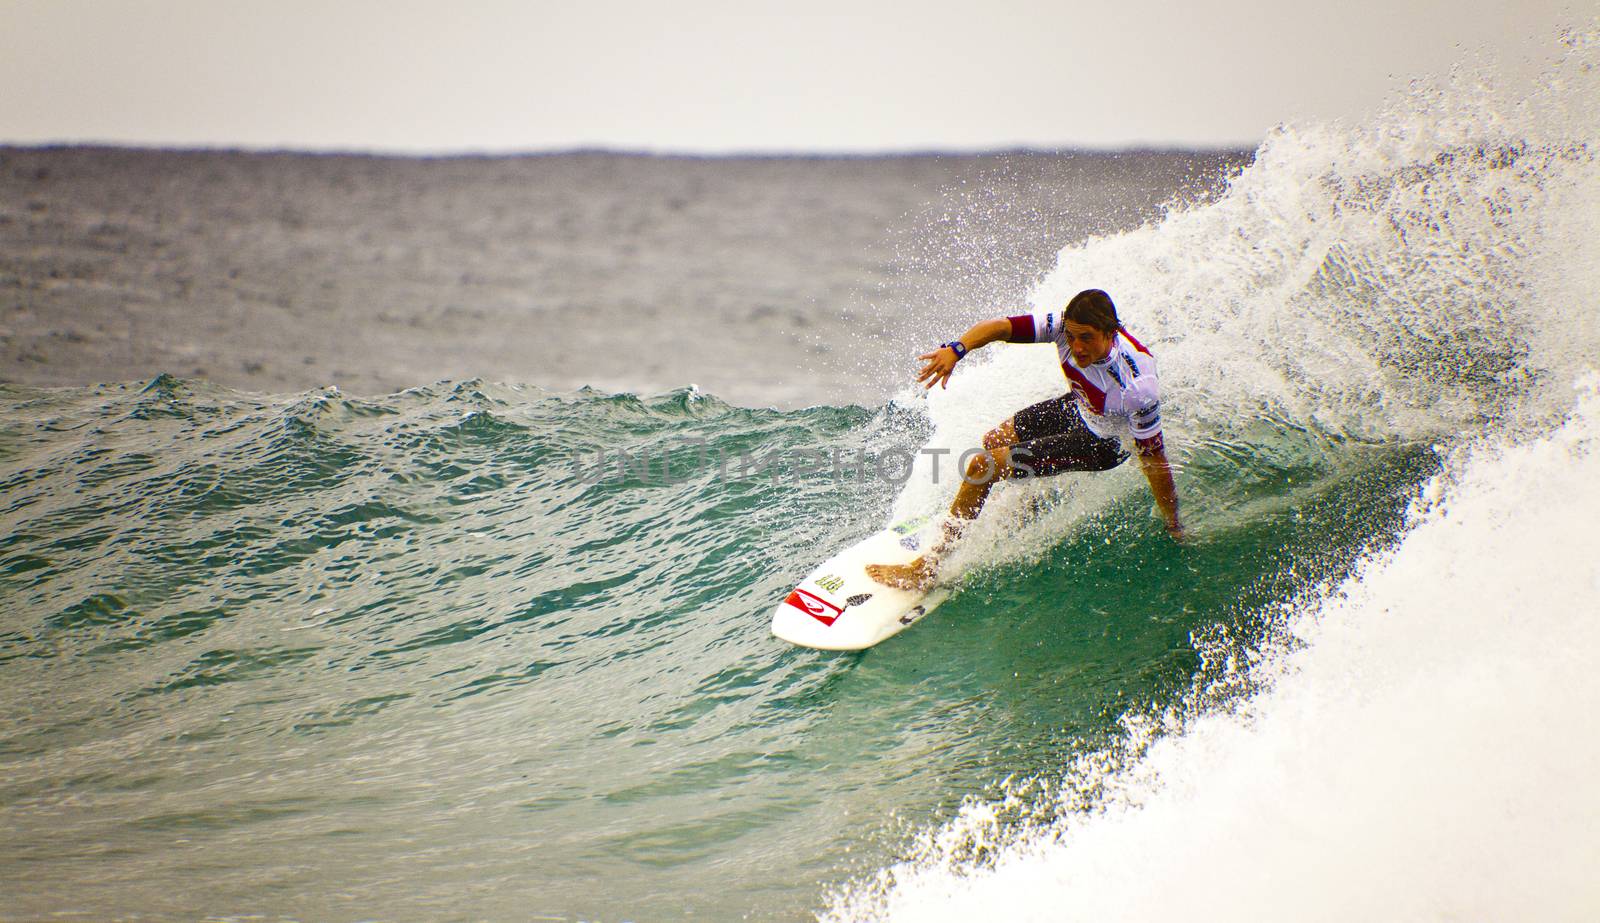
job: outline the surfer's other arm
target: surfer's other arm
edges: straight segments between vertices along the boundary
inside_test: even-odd
[[[1163,517],[1167,530],[1174,540],[1183,541],[1184,531],[1178,516],[1178,499],[1170,465],[1165,455],[1163,442],[1159,433],[1153,437],[1135,440],[1140,461],[1156,503]]]
[[[962,354],[978,349],[992,342],[1011,339],[1013,327],[1007,318],[998,318],[981,322],[972,326],[954,342],[962,345],[959,353],[953,344],[946,344],[931,352],[917,357],[926,363],[917,377],[917,381],[925,383],[925,389],[931,389],[936,383],[947,388],[947,382]]]

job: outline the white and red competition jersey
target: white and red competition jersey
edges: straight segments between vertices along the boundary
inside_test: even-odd
[[[1060,311],[1037,311],[1032,313],[1009,317],[1011,328],[1010,342],[1031,343],[1055,342],[1061,369],[1071,384],[1085,424],[1095,434],[1104,438],[1120,438],[1124,432],[1130,433],[1142,447],[1160,446],[1159,382],[1155,357],[1124,330],[1119,330],[1106,357],[1086,367],[1079,367],[1070,355]]]

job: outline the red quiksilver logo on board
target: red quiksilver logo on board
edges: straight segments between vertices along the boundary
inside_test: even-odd
[[[843,609],[805,590],[796,588],[788,596],[784,602],[798,608],[827,626],[831,626],[843,611]]]

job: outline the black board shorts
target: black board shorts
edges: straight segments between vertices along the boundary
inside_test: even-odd
[[[1071,471],[1101,471],[1116,467],[1129,458],[1119,439],[1096,436],[1084,423],[1076,401],[1070,393],[1034,404],[1016,413],[1011,419],[1019,442],[1011,448],[1013,478],[1048,476]]]

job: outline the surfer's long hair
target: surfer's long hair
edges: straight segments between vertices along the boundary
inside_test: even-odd
[[[1070,300],[1063,313],[1063,317],[1067,320],[1092,327],[1110,335],[1115,334],[1121,327],[1115,306],[1111,298],[1105,291],[1097,289],[1088,289],[1080,292]]]

